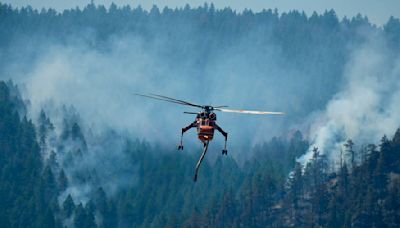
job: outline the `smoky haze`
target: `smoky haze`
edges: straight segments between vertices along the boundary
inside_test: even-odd
[[[355,148],[359,150],[368,143],[373,143],[379,145],[379,141],[384,135],[391,137],[400,125],[400,61],[398,53],[392,53],[380,35],[375,33],[370,33],[367,42],[359,47],[351,53],[351,57],[347,63],[344,72],[345,82],[338,91],[328,103],[324,110],[313,116],[310,133],[310,140],[312,143],[307,154],[298,159],[299,162],[305,163],[311,159],[313,147],[317,148],[338,164],[340,159],[340,153],[345,150],[344,145],[347,140],[351,139],[356,143]]]
[[[79,114],[83,131],[101,134],[110,128],[127,136],[161,144],[165,148],[175,149],[179,141],[180,129],[193,121],[194,116],[181,113],[197,109],[139,97],[135,93],[151,93],[160,94],[201,104],[227,105],[231,108],[285,112],[285,116],[256,116],[225,113],[217,113],[219,125],[229,133],[228,149],[234,157],[250,151],[253,145],[264,142],[275,136],[288,136],[293,129],[300,129],[310,141],[328,154],[328,144],[342,143],[345,138],[351,138],[362,141],[375,140],[383,134],[391,134],[400,123],[396,108],[398,92],[399,64],[396,44],[390,43],[390,33],[399,23],[395,18],[383,28],[377,28],[360,16],[339,21],[334,11],[327,11],[323,14],[306,15],[296,11],[279,14],[275,11],[266,10],[256,14],[248,10],[238,13],[226,8],[217,11],[211,7],[158,10],[155,6],[148,12],[138,8],[112,6],[108,9],[91,4],[80,10],[70,10],[60,14],[50,10],[39,13],[27,10],[33,18],[50,18],[51,23],[46,24],[36,20],[19,21],[18,25],[8,36],[2,49],[1,78],[12,79],[21,85],[24,97],[30,100],[30,116],[36,120],[42,108],[61,127],[62,114],[54,110],[64,105],[74,107]],[[200,146],[193,130],[184,137],[185,144]],[[217,136],[211,150],[222,149],[223,137]],[[330,128],[332,122],[335,128],[327,133],[325,129]],[[27,28],[23,26],[32,22],[37,23]],[[381,120],[382,126],[377,128],[377,120]],[[307,155],[300,160],[307,162]]]
[[[296,124],[306,117],[308,112],[315,104],[309,105],[310,98],[315,103],[320,103],[327,98],[331,89],[335,87],[336,82],[328,83],[329,88],[314,88],[321,82],[316,80],[320,69],[315,70],[309,69],[315,66],[310,59],[309,66],[298,66],[291,61],[281,46],[275,41],[269,28],[257,24],[247,32],[234,37],[223,37],[224,31],[218,30],[213,34],[203,33],[195,22],[179,20],[175,26],[164,28],[149,22],[151,39],[146,39],[143,35],[127,32],[111,35],[93,48],[92,43],[98,39],[95,32],[86,29],[77,34],[69,34],[67,42],[40,36],[33,40],[23,39],[13,43],[10,48],[24,46],[23,50],[13,54],[15,60],[5,68],[6,75],[12,75],[15,82],[25,85],[24,95],[31,101],[31,115],[35,118],[43,107],[67,105],[74,106],[86,125],[94,129],[112,128],[152,142],[158,142],[174,148],[179,140],[180,129],[193,121],[194,116],[182,114],[183,111],[198,111],[195,109],[134,96],[134,93],[156,93],[201,104],[227,105],[231,108],[286,112],[285,116],[258,116],[223,113],[217,113],[219,125],[229,133],[230,152],[236,153],[236,146],[245,145],[252,145],[286,133]],[[185,138],[185,142],[198,143],[193,130]],[[318,47],[312,52],[324,51],[325,47]],[[217,143],[222,143],[222,137],[216,136]],[[319,67],[323,70],[331,66],[327,64]]]

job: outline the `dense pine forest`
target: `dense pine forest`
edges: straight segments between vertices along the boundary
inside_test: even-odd
[[[2,227],[400,227],[400,126],[392,126],[395,131],[380,135],[380,140],[361,141],[362,137],[351,138],[344,133],[337,137],[341,148],[318,148],[310,136],[309,129],[298,122],[308,125],[310,113],[324,108],[347,80],[345,76],[354,50],[371,43],[383,49],[390,60],[387,64],[395,68],[400,48],[400,20],[392,17],[382,28],[371,24],[366,17],[359,15],[353,18],[338,19],[334,11],[310,15],[295,11],[283,13],[268,9],[256,14],[249,10],[239,13],[228,8],[216,10],[212,4],[197,8],[159,9],[155,6],[148,12],[141,8],[119,7],[113,4],[108,8],[91,3],[85,7],[57,12],[51,9],[35,10],[29,7],[18,9],[0,3],[0,80],[0,107],[0,223]],[[257,143],[237,146],[236,153],[221,156],[219,151],[203,162],[197,183],[193,183],[192,176],[200,151],[190,145],[183,153],[168,144],[154,142],[148,134],[133,131],[128,134],[113,122],[99,128],[96,121],[110,120],[101,115],[108,108],[118,121],[122,121],[119,112],[112,112],[127,107],[116,106],[108,99],[95,118],[84,107],[92,107],[89,103],[77,104],[95,90],[84,93],[70,89],[70,84],[62,85],[47,95],[63,97],[50,103],[37,102],[37,97],[44,96],[41,90],[51,82],[51,78],[41,78],[37,89],[37,81],[29,79],[33,67],[36,74],[62,75],[65,68],[52,72],[41,71],[42,53],[49,49],[76,54],[75,47],[82,48],[78,57],[82,65],[71,64],[75,72],[84,71],[89,74],[101,75],[102,67],[91,71],[83,66],[88,63],[84,53],[96,50],[96,60],[108,55],[115,55],[113,48],[131,57],[129,43],[118,42],[126,37],[139,40],[139,45],[149,49],[151,53],[132,60],[133,64],[142,64],[140,73],[148,73],[158,79],[150,82],[161,84],[150,88],[163,88],[167,80],[189,85],[197,79],[202,83],[235,80],[224,78],[223,73],[238,74],[248,80],[257,79],[257,83],[275,83],[282,87],[274,90],[280,97],[270,107],[279,108],[279,103],[293,101],[284,106],[290,114],[283,122],[271,123],[269,133],[261,132]],[[246,86],[245,80],[238,83],[251,95],[259,96],[259,87]],[[147,84],[133,76],[133,81],[120,81],[135,84]],[[308,153],[312,156],[306,163],[297,159]],[[248,68],[240,62],[241,58],[251,59]],[[143,117],[133,116],[140,124],[147,121]],[[393,122],[380,122],[373,126],[377,128]],[[390,105],[393,91],[385,93]],[[163,59],[154,63],[142,59],[155,58]],[[213,90],[198,90],[202,96]],[[147,70],[146,66],[158,68],[155,72]],[[94,87],[99,85],[93,79],[89,84]],[[53,54],[43,60],[51,63]],[[399,75],[394,73],[396,80],[388,82],[398,83]],[[64,85],[68,92],[58,94]],[[150,133],[169,133],[159,129]],[[112,80],[122,80],[116,75],[111,75]],[[118,62],[112,62],[113,67],[119,68]],[[242,93],[236,91],[225,98]],[[364,117],[363,124],[367,125],[368,117]],[[228,83],[227,89],[236,88]],[[142,52],[141,47],[133,52]],[[172,73],[163,73],[168,68]],[[253,105],[262,103],[258,99]],[[77,94],[78,100],[71,99]]]

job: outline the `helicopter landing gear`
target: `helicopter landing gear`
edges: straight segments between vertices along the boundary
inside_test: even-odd
[[[204,143],[203,152],[198,162],[197,162],[194,178],[194,182],[198,181],[197,180],[197,179],[199,168],[204,158],[206,153],[207,153],[209,141],[207,141]]]
[[[184,134],[183,129],[182,130],[181,139],[179,147],[178,145],[178,150],[183,150],[183,132]]]
[[[228,150],[226,148],[226,140],[225,143],[225,147],[222,151],[222,155],[225,155],[223,154],[228,155]]]
[[[182,128],[181,139],[179,147],[178,145],[178,150],[183,150],[184,146],[183,148],[183,134],[188,130],[193,127],[196,127],[197,125],[197,121],[195,121],[188,126],[184,128]]]
[[[223,150],[222,151],[222,155],[227,155],[227,153],[228,153],[226,148],[227,140],[225,137],[225,145]]]
[[[222,151],[222,155],[227,155],[227,151],[226,147],[227,145],[227,141],[228,133],[227,133],[224,131],[223,131],[221,127],[219,127],[215,122],[215,127],[225,138],[225,142],[224,149]]]

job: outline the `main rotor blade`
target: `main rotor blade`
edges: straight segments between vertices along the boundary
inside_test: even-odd
[[[198,115],[200,113],[192,112],[186,112],[186,111],[182,113],[187,114],[194,114]]]
[[[248,114],[265,115],[282,115],[285,113],[281,112],[273,112],[261,111],[243,110],[226,109],[222,108],[216,108],[213,110],[216,110],[224,112],[239,113],[244,114]]]
[[[212,108],[225,108],[230,106],[223,105],[221,106],[215,106]]]
[[[203,106],[201,105],[196,104],[192,103],[186,101],[173,98],[161,95],[154,94],[150,94],[150,95],[164,99],[173,101],[178,102],[179,102],[183,103],[187,105],[196,107],[203,108]]]
[[[148,95],[140,94],[136,94],[135,92],[135,95],[144,97],[153,99],[165,101],[178,104],[183,105],[194,106],[183,102],[171,100],[166,99],[158,97]],[[195,107],[197,107],[196,105]]]

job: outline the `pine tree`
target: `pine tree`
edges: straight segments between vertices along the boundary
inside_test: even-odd
[[[379,169],[384,173],[388,173],[388,171],[393,169],[393,162],[396,161],[395,153],[393,153],[390,142],[386,136],[383,136],[381,140],[379,157],[378,164],[378,169]]]
[[[68,180],[64,171],[64,169],[61,169],[60,174],[59,172],[58,183],[58,188],[60,192],[62,192],[66,190],[68,185]]]
[[[391,145],[393,155],[392,155],[394,159],[393,162],[393,172],[400,173],[400,158],[399,160],[400,154],[400,128],[398,128],[392,140],[392,147]]]
[[[91,228],[96,227],[95,221],[94,218],[94,213],[93,209],[90,204],[92,203],[88,202],[85,208],[81,203],[76,207],[74,221],[74,226],[76,227]]]
[[[288,218],[286,224],[288,226],[302,226],[304,222],[300,214],[302,207],[301,203],[303,202],[304,198],[304,181],[302,175],[303,171],[303,167],[300,163],[296,163],[294,170],[289,178],[287,186],[288,190],[285,199],[285,203],[284,207],[287,211]]]
[[[75,210],[75,205],[73,200],[70,194],[69,194],[65,200],[64,199],[63,206],[63,210],[65,217],[66,218],[72,217],[71,216]]]
[[[345,147],[345,154],[348,159],[347,160],[351,166],[351,169],[354,169],[355,165],[355,157],[354,144],[352,140],[350,139],[348,139],[344,145]]]

